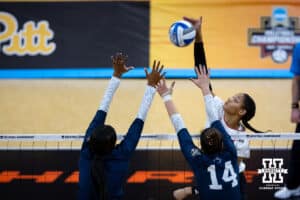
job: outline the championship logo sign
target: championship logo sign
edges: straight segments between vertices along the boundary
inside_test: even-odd
[[[275,7],[272,12],[272,16],[267,16],[261,17],[261,28],[248,28],[248,45],[253,46],[259,46],[261,49],[261,57],[264,58],[270,55],[274,62],[280,64],[286,62],[288,58],[292,53],[294,45],[300,41],[300,32],[299,17],[289,17],[288,14],[287,9],[283,7]]]

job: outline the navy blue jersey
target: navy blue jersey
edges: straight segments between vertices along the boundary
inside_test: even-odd
[[[178,133],[178,137],[181,149],[185,157],[194,173],[197,184],[197,188],[199,191],[199,196],[201,200],[219,200],[221,199],[240,200],[239,176],[238,176],[239,172],[237,158],[237,153],[234,145],[230,137],[222,125],[220,121],[216,121],[212,123],[211,127],[218,129],[223,135],[223,140],[224,146],[222,152],[212,155],[206,155],[202,153],[200,149],[195,146],[189,133],[186,128],[181,129]]]
[[[109,199],[113,199],[115,200],[122,199],[123,193],[123,187],[126,182],[127,175],[129,166],[129,160],[136,147],[140,137],[143,128],[144,122],[140,119],[136,118],[130,127],[124,139],[113,149],[112,153],[104,158],[105,167],[108,193],[110,195]],[[95,116],[87,129],[85,137],[82,146],[80,154],[79,165],[79,200],[94,200],[98,199],[97,195],[92,183],[91,170],[91,164],[92,156],[87,144],[87,140],[91,135],[96,126],[104,124],[106,116],[106,111],[98,110]]]

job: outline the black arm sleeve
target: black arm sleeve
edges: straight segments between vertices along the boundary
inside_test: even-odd
[[[205,69],[207,73],[208,71],[207,69],[206,56],[203,42],[195,42],[194,45],[194,56],[195,66],[199,67],[199,65],[205,66]],[[209,83],[209,87],[212,92],[212,87],[211,83]]]
[[[194,56],[195,66],[204,65],[206,69],[207,72],[206,54],[205,56],[205,53],[204,46],[203,42],[195,42],[194,45]]]

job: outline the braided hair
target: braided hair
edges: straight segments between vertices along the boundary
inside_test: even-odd
[[[89,145],[89,149],[92,155],[91,172],[92,182],[99,200],[107,200],[108,198],[107,183],[105,174],[104,157],[112,152],[116,142],[116,133],[113,127],[112,127],[108,125],[101,125],[97,127],[96,127],[91,136],[88,145]]]
[[[255,116],[256,108],[255,102],[254,101],[251,96],[246,93],[243,93],[243,107],[246,111],[246,113],[241,119],[243,125],[247,128],[253,132],[258,133],[263,133],[263,132],[256,129],[251,126],[248,122],[249,121]]]

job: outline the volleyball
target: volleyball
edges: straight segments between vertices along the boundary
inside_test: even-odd
[[[189,45],[195,39],[196,33],[196,32],[193,26],[190,22],[183,20],[179,20],[181,21],[176,21],[176,22],[172,24],[169,30],[169,37],[171,42],[175,45],[179,47],[184,47]]]

